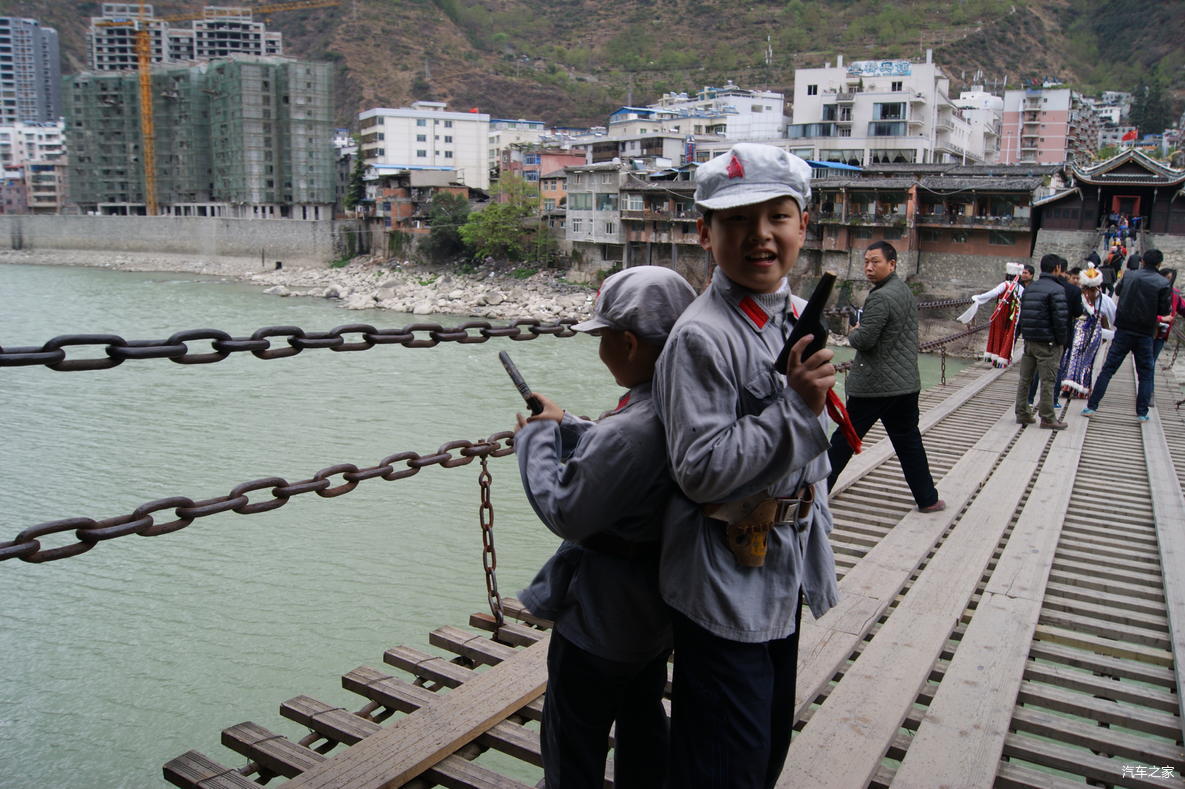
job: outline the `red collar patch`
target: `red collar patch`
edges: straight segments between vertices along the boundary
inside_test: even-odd
[[[765,312],[759,304],[748,295],[737,304],[741,310],[755,325],[759,329],[763,328],[769,319],[769,315]]]
[[[618,404],[614,410],[618,411],[624,408],[629,403],[630,397],[630,393],[628,392],[620,398]]]

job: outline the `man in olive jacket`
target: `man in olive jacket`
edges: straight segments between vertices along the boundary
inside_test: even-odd
[[[908,286],[896,274],[897,252],[889,242],[879,241],[870,245],[865,252],[865,277],[874,285],[865,302],[859,323],[848,335],[849,343],[857,352],[846,382],[847,410],[857,434],[862,438],[877,420],[881,420],[900,461],[904,475],[920,512],[936,512],[945,509],[934,484],[918,425],[920,381],[917,362],[918,352],[916,302]],[[831,489],[854,451],[838,428],[832,436],[828,453],[832,469],[828,481]]]
[[[1047,254],[1040,260],[1041,276],[1026,288],[1021,300],[1019,331],[1025,342],[1023,355],[1019,367],[1019,377],[1015,408],[1017,421],[1023,425],[1036,422],[1028,402],[1030,388],[1034,374],[1040,378],[1040,391],[1038,407],[1042,428],[1057,430],[1063,429],[1068,425],[1057,419],[1054,407],[1054,397],[1058,366],[1068,339],[1068,308],[1065,290],[1056,274],[1063,260],[1055,254]]]

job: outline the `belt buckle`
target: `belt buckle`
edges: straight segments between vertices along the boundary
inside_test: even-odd
[[[775,523],[787,523],[792,525],[796,531],[800,533],[804,531],[809,523],[808,517],[813,499],[813,486],[805,486],[796,492],[798,496],[791,498],[778,498],[775,516]]]

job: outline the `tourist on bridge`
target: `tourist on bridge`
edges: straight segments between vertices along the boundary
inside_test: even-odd
[[[1032,412],[1029,393],[1035,374],[1040,380],[1038,407],[1041,428],[1057,430],[1065,429],[1066,423],[1057,419],[1054,407],[1054,398],[1059,364],[1067,342],[1068,328],[1068,313],[1066,293],[1056,273],[1064,262],[1056,254],[1047,254],[1040,260],[1041,276],[1027,287],[1022,298],[1020,325],[1020,333],[1024,341],[1024,350],[1021,358],[1015,408],[1017,422],[1030,425],[1036,421]]]
[[[1154,375],[1153,347],[1158,325],[1158,317],[1169,314],[1171,303],[1171,287],[1168,281],[1156,271],[1164,257],[1159,250],[1151,249],[1143,253],[1141,269],[1128,272],[1117,286],[1118,304],[1116,312],[1116,332],[1095,386],[1082,413],[1088,416],[1096,412],[1106,393],[1109,382],[1129,353],[1133,354],[1138,378],[1136,406],[1137,419],[1148,422],[1148,411],[1153,393]]]
[[[672,472],[687,498],[674,498],[663,528],[660,582],[663,597],[672,609],[675,650],[668,787],[759,789],[772,786],[782,771],[793,728],[801,598],[818,618],[838,600],[833,554],[827,536],[832,526],[827,487],[827,436],[821,416],[835,377],[831,350],[824,348],[802,360],[809,336],[796,344],[783,371],[773,367],[803,300],[792,296],[787,278],[805,240],[810,167],[804,160],[774,146],[742,143],[699,167],[695,175],[698,237],[717,263],[710,285],[678,321],[657,366],[654,386],[656,407],[665,427]]]
[[[1156,362],[1172,330],[1177,314],[1185,315],[1185,297],[1175,286],[1177,270],[1171,268],[1160,270],[1161,275],[1167,279],[1171,287],[1170,308],[1169,314],[1158,317],[1158,330],[1153,349],[1154,364]]]
[[[861,439],[877,420],[881,421],[900,461],[904,476],[920,512],[938,512],[945,508],[933,481],[918,424],[920,383],[918,355],[917,308],[912,291],[896,274],[897,252],[889,242],[879,241],[868,246],[864,256],[866,278],[873,286],[865,301],[860,322],[848,335],[849,344],[857,351],[846,382],[847,409],[857,436]],[[828,484],[832,488],[855,451],[846,432],[838,429],[832,435],[828,454],[831,466]]]
[[[1102,272],[1092,267],[1083,272],[1080,279],[1084,313],[1074,323],[1069,348],[1064,352],[1057,377],[1062,393],[1069,398],[1077,397],[1084,398],[1090,394],[1095,360],[1103,339],[1109,339],[1114,335],[1115,305],[1112,299],[1101,291]]]
[[[1021,296],[1025,287],[1033,278],[1034,270],[1032,265],[1010,262],[1006,264],[1006,279],[990,291],[972,296],[973,305],[956,319],[969,325],[981,305],[994,300],[995,307],[990,319],[988,336],[983,358],[998,368],[1008,367],[1012,360]]]
[[[542,720],[541,746],[548,789],[601,789],[611,726],[615,721],[614,786],[641,789],[663,786],[668,735],[662,700],[671,645],[670,616],[658,589],[659,539],[666,502],[677,493],[668,466],[662,427],[655,414],[651,390],[655,362],[677,317],[695,297],[694,289],[674,270],[642,265],[607,277],[597,297],[593,318],[572,328],[600,335],[600,357],[619,385],[629,389],[615,409],[595,422],[575,418],[541,394],[542,412],[525,419],[519,414],[515,448],[526,495],[541,520],[565,541],[519,598],[532,613],[555,621],[548,653],[548,685]]]

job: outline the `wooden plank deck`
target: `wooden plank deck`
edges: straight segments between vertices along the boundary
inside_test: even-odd
[[[853,459],[833,492],[835,546],[842,601],[817,622],[805,615],[801,637],[797,732],[779,786],[1018,787],[1185,787],[1182,662],[1185,649],[1185,416],[1173,408],[1175,384],[1158,370],[1157,405],[1148,424],[1134,420],[1134,373],[1117,375],[1098,414],[1087,421],[1076,400],[1064,412],[1071,428],[1058,432],[1017,425],[1011,413],[1017,374],[978,365],[962,371],[952,384],[922,393],[922,424],[932,468],[949,509],[938,515],[918,515],[880,427],[869,433],[867,451]],[[343,675],[343,686],[363,699],[355,712],[300,695],[282,704],[282,714],[309,734],[293,741],[248,721],[223,731],[223,743],[250,761],[233,769],[193,750],[165,764],[164,777],[175,786],[236,789],[286,777],[292,786],[526,787],[478,759],[491,748],[525,764],[540,765],[538,725],[542,712],[548,624],[507,599],[508,622],[499,628],[488,615],[474,614],[466,628],[443,626],[428,636],[435,654],[402,645],[386,651],[384,662],[407,679],[365,665]]]

